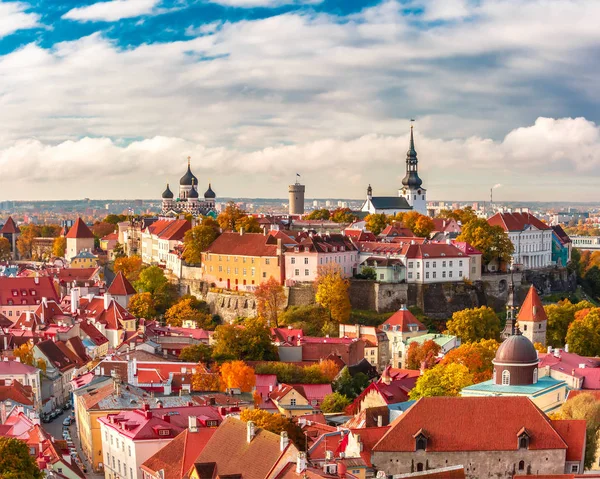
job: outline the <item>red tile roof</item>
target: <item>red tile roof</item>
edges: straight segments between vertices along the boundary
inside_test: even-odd
[[[523,231],[529,224],[539,230],[548,230],[552,228],[544,223],[527,211],[526,213],[497,213],[487,220],[490,225],[495,226],[501,226],[506,231]]]
[[[89,337],[92,342],[97,346],[103,345],[109,341],[95,326],[91,324],[86,320],[79,323],[80,329],[85,335]]]
[[[379,236],[386,237],[403,237],[407,238],[412,237],[416,237],[410,229],[398,224],[393,225],[389,225],[384,228],[381,232]]]
[[[43,297],[58,302],[59,298],[51,278],[47,277],[0,277],[0,305],[5,306],[35,305],[40,304]]]
[[[87,298],[82,298],[79,303],[80,317],[83,319],[89,319],[93,318],[95,322],[106,325],[106,328],[116,330],[123,329],[121,322],[133,320],[136,318],[114,300],[111,300],[106,310],[104,307],[104,297],[95,297],[90,300]]]
[[[10,382],[10,386],[5,383],[0,386],[0,401],[10,400],[23,405],[32,406],[34,405],[34,397],[31,386],[23,386],[20,381],[15,380]]]
[[[467,255],[453,245],[444,243],[424,243],[422,244],[409,245],[406,254],[406,259],[425,259],[442,258],[446,257],[450,258],[463,257],[467,257]]]
[[[554,428],[561,436],[568,447],[566,457],[566,461],[580,461],[584,458],[585,450],[586,428],[586,420],[553,420],[552,424]]]
[[[271,244],[267,244],[267,236],[257,233],[247,233],[243,234],[227,232],[220,235],[207,249],[205,253],[216,254],[247,256],[266,256],[273,257],[277,256],[277,245]]]
[[[110,233],[101,238],[102,240],[109,241],[114,240],[118,240],[118,234],[117,232],[113,232],[111,233]]]
[[[442,232],[457,233],[461,232],[461,228],[459,224],[453,219],[437,218],[433,218],[434,226],[434,232]]]
[[[473,255],[482,255],[482,252],[478,250],[466,242],[462,242],[454,241],[453,239],[452,244],[464,253],[470,256]]]
[[[183,478],[193,465],[195,460],[202,451],[211,437],[216,432],[216,428],[198,428],[197,432],[191,432],[188,428],[178,435],[170,442],[147,460],[141,465],[141,469],[155,475],[160,470],[164,471],[163,479],[179,479]]]
[[[0,230],[0,234],[13,234],[21,232],[19,228],[16,224],[10,215]]]
[[[94,235],[90,229],[81,218],[78,217],[74,224],[68,232],[65,238],[76,239],[93,239]]]
[[[532,285],[518,313],[517,318],[518,321],[533,322],[542,322],[548,320],[547,316],[540,298],[534,286]]]
[[[517,435],[524,427],[530,434],[530,450],[567,450],[567,445],[550,421],[527,397],[512,397],[430,397],[422,398],[392,423],[389,431],[374,448],[374,452],[413,452],[415,448],[415,435],[421,430],[428,435],[427,451],[437,452],[474,451],[509,451],[518,449]],[[482,424],[493,424],[494,427],[481,427]]]
[[[56,368],[62,372],[76,367],[76,360],[67,352],[68,348],[59,347],[53,340],[46,340],[37,344],[35,347],[39,349],[51,364]]]
[[[123,274],[122,271],[119,271],[113,280],[108,290],[109,294],[117,296],[123,296],[137,294],[135,289]]]
[[[398,326],[399,331],[406,332],[410,332],[412,327],[416,326],[418,331],[427,331],[427,329],[407,308],[403,307],[395,313],[382,324],[390,326],[390,330],[396,330],[395,326]]]

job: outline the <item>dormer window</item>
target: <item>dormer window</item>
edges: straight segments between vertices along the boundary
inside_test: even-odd
[[[427,435],[423,430],[424,429],[421,429],[413,436],[415,440],[415,451],[426,451],[427,445],[428,436]]]
[[[526,429],[522,428],[518,435],[518,449],[529,449],[530,440],[530,436]]]

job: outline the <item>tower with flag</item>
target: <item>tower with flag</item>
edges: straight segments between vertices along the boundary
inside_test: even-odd
[[[294,184],[290,185],[288,190],[289,194],[289,215],[300,215],[304,214],[304,205],[305,185],[300,184],[300,174],[296,172],[296,179]]]

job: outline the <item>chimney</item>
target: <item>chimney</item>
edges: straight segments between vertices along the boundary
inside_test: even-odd
[[[251,421],[248,421],[247,424],[247,443],[250,443],[254,437],[255,435],[255,423]]]
[[[79,307],[79,289],[77,288],[72,288],[71,291],[71,314],[76,314]]]
[[[108,310],[112,299],[111,295],[107,292],[104,295],[104,309],[105,311]]]
[[[280,451],[283,452],[288,447],[289,443],[288,433],[286,431],[282,431],[280,435]]]
[[[242,226],[239,231],[240,236],[243,236],[244,232],[244,228]]]
[[[300,474],[306,470],[307,466],[306,453],[303,452],[299,452],[297,457],[296,466],[296,474]]]
[[[192,415],[188,417],[188,428],[190,433],[195,433],[198,431],[197,418],[197,417]]]
[[[564,352],[567,353],[569,352],[569,347],[568,343],[566,343],[564,348]]]
[[[377,418],[377,427],[382,427],[383,425],[383,419],[382,415],[378,415]]]
[[[547,351],[548,354],[552,354],[553,350],[552,346],[548,346]]]

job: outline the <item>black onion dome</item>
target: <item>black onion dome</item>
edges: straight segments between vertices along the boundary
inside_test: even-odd
[[[191,189],[188,195],[188,198],[199,198],[199,194],[194,184],[193,184]]]
[[[497,351],[494,361],[494,363],[521,364],[529,364],[538,362],[538,354],[532,342],[527,338],[520,334],[509,336],[502,344],[501,344]]]
[[[215,199],[216,197],[216,195],[214,191],[212,190],[211,185],[209,182],[208,188],[204,194],[204,198],[207,199]]]
[[[162,194],[162,198],[165,199],[172,199],[174,198],[174,194],[173,193],[170,189],[168,182],[165,190]]]
[[[188,161],[188,165],[186,173],[181,177],[180,181],[180,185],[183,186],[190,186],[194,184],[198,184],[198,181],[191,171],[189,158]]]

